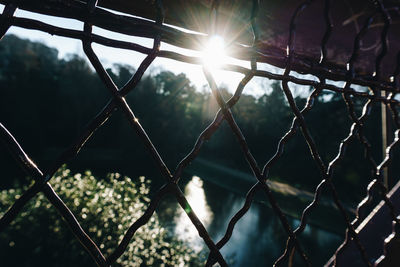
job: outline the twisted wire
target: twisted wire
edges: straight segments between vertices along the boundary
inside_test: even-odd
[[[355,229],[363,218],[361,214],[371,200],[373,190],[378,189],[381,197],[388,208],[393,221],[398,225],[399,221],[393,204],[387,195],[387,190],[381,181],[383,169],[390,164],[394,148],[399,144],[400,120],[397,108],[400,103],[396,97],[399,93],[400,51],[397,57],[397,63],[390,83],[382,78],[382,62],[388,52],[388,34],[392,21],[390,13],[400,15],[398,7],[386,9],[382,0],[373,0],[376,11],[368,18],[356,36],[347,69],[332,65],[327,67],[327,44],[334,28],[330,13],[331,0],[324,0],[324,12],[325,29],[320,48],[321,57],[317,64],[295,52],[295,42],[297,21],[301,13],[315,1],[305,1],[298,6],[290,20],[287,55],[279,55],[260,53],[260,30],[258,22],[260,10],[260,0],[253,0],[249,21],[253,34],[253,44],[249,47],[233,44],[237,53],[234,57],[250,61],[250,68],[232,64],[224,64],[221,69],[244,74],[232,97],[225,101],[214,80],[213,74],[204,66],[201,58],[160,49],[161,41],[187,48],[193,48],[194,43],[205,40],[204,36],[183,32],[164,24],[165,11],[160,0],[154,2],[155,22],[115,14],[97,6],[97,0],[90,0],[86,2],[72,1],[67,10],[61,0],[44,7],[39,7],[27,1],[8,0],[0,19],[0,37],[4,36],[11,26],[38,30],[55,35],[81,40],[84,52],[112,97],[103,108],[86,126],[76,140],[56,158],[50,168],[42,172],[25,152],[5,126],[0,123],[0,138],[23,168],[35,181],[13,204],[0,219],[0,232],[12,222],[29,200],[42,191],[67,222],[76,237],[98,266],[108,266],[114,263],[126,249],[137,230],[148,222],[165,196],[172,195],[182,207],[210,251],[205,266],[210,266],[218,262],[222,266],[228,266],[220,251],[229,241],[236,225],[252,206],[256,192],[263,191],[288,236],[284,252],[273,265],[281,265],[289,258],[289,265],[296,250],[305,264],[310,267],[311,263],[297,238],[305,229],[309,216],[319,203],[324,188],[331,190],[333,200],[345,221],[347,227],[345,240],[335,253],[336,259],[353,239],[365,264],[371,266],[370,261]],[[73,214],[54,191],[49,182],[61,165],[77,155],[88,140],[112,115],[117,109],[121,110],[153,159],[166,182],[152,198],[143,215],[132,223],[113,252],[105,257],[97,246],[84,231]],[[157,57],[167,58],[191,64],[202,65],[204,74],[219,108],[212,122],[200,133],[191,150],[182,158],[172,174],[124,98],[135,89],[146,71]],[[193,210],[178,185],[185,168],[195,160],[205,142],[213,136],[225,119],[234,134],[254,176],[257,181],[247,193],[243,205],[230,219],[223,237],[215,244],[206,229]],[[239,100],[245,88],[255,76],[281,81],[283,92],[294,115],[290,128],[279,140],[275,153],[260,169],[239,126],[230,110]],[[267,182],[270,169],[283,156],[285,146],[300,129],[323,179],[316,188],[312,202],[303,210],[298,227],[293,231],[285,215],[273,195]],[[326,167],[305,121],[304,117],[312,108],[322,89],[342,94],[352,124],[348,136],[341,141],[336,156]],[[368,186],[366,196],[357,207],[355,219],[351,222],[332,182],[333,170],[344,159],[346,147],[357,137],[374,174],[373,179]],[[125,86],[118,88],[105,70],[92,48],[92,43],[139,52],[147,55]],[[389,108],[396,128],[394,140],[386,147],[386,154],[378,166],[372,155],[372,147],[364,132],[364,125],[375,103],[381,103]],[[361,40],[370,28],[378,12],[383,18],[383,26],[380,36],[380,51],[375,60],[375,76],[357,74],[353,65],[359,57]],[[82,31],[58,27],[33,19],[13,17],[17,6],[36,12],[42,8],[45,13],[62,17],[75,18],[85,23]],[[91,33],[94,25],[117,32],[153,39],[153,47],[149,48],[130,42],[117,40]],[[314,88],[302,109],[298,108],[289,86],[289,82],[301,85],[306,85]],[[285,69],[283,75],[257,69],[257,64],[266,62]],[[354,97],[367,100],[359,117],[356,113]],[[219,8],[224,2],[212,1],[211,12],[215,11],[215,23],[218,23]],[[295,76],[292,71],[314,74],[318,80]],[[352,84],[371,87],[371,93],[356,90]],[[343,87],[328,83],[329,79],[346,81]],[[386,256],[386,248],[383,256],[374,263],[377,267]],[[386,96],[379,94],[386,91]]]

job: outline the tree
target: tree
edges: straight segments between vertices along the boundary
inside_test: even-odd
[[[70,170],[62,167],[51,181],[54,189],[76,216],[81,225],[106,255],[110,254],[122,238],[127,228],[143,214],[150,201],[149,196],[149,181],[141,176],[136,182],[127,177],[123,177],[117,173],[107,175],[106,179],[96,179],[89,170],[82,174],[71,174]],[[39,194],[27,204],[22,212],[4,232],[0,233],[0,247],[3,266],[93,266],[93,261],[80,244],[73,236],[70,230],[56,210],[43,195]],[[200,261],[198,256],[182,242],[169,235],[165,228],[161,226],[157,214],[153,214],[148,223],[137,230],[126,251],[114,266],[157,266],[161,265],[176,266],[199,265]],[[8,189],[0,192],[0,216],[25,190],[19,189]]]

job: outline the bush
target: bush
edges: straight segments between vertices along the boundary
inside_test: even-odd
[[[149,181],[142,177],[135,181],[117,174],[110,174],[103,180],[96,179],[89,170],[82,174],[72,175],[70,171],[64,167],[55,176],[51,181],[53,188],[75,215],[83,228],[99,247],[105,255],[110,255],[122,238],[127,228],[143,214],[150,201],[149,196]],[[57,211],[41,192],[26,205],[24,209],[6,230],[0,234],[0,249],[3,266],[93,266],[94,262],[73,235],[69,228]],[[157,214],[154,214],[147,224],[138,229],[125,252],[118,260],[114,266],[176,266],[199,265],[200,261],[197,255],[182,242],[170,236],[160,224]],[[4,190],[0,192],[0,215],[2,215],[6,210],[27,188]]]

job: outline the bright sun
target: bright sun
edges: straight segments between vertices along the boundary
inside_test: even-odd
[[[217,35],[213,35],[209,40],[203,51],[203,62],[206,67],[212,69],[217,69],[221,67],[226,61],[225,46],[224,40],[221,36]]]

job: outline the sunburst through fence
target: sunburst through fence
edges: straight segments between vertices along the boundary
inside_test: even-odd
[[[45,171],[36,165],[10,131],[0,122],[0,138],[34,182],[14,203],[0,219],[0,231],[6,229],[32,198],[41,192],[59,212],[83,247],[98,266],[110,266],[123,254],[138,229],[149,222],[166,195],[174,196],[184,212],[180,215],[188,217],[209,250],[205,266],[217,264],[227,267],[228,262],[221,251],[229,242],[235,227],[252,206],[257,192],[263,192],[265,198],[284,230],[286,247],[274,262],[276,266],[299,264],[311,266],[314,259],[308,255],[300,238],[307,226],[311,215],[320,207],[324,190],[330,192],[332,201],[346,227],[344,242],[333,254],[327,265],[343,265],[349,258],[349,250],[355,251],[359,261],[368,266],[391,266],[395,260],[396,246],[388,246],[399,241],[399,226],[398,207],[393,201],[396,187],[388,194],[389,185],[395,183],[395,177],[390,177],[389,167],[393,158],[392,153],[399,141],[399,86],[400,56],[397,36],[400,13],[399,2],[378,0],[365,2],[366,9],[343,22],[342,26],[361,18],[365,21],[355,24],[355,34],[336,32],[338,11],[331,0],[312,0],[290,5],[291,16],[264,19],[268,1],[188,1],[183,4],[178,1],[145,1],[137,5],[115,1],[43,0],[37,1],[0,0],[5,6],[0,19],[0,35],[4,36],[12,26],[41,31],[49,34],[81,40],[85,55],[112,96],[105,107],[82,129],[78,138]],[[64,163],[77,155],[85,144],[117,109],[121,110],[159,169],[166,182],[152,198],[141,217],[133,222],[113,252],[107,255],[89,236],[81,226],[78,220],[53,189],[49,182]],[[125,98],[140,82],[145,72],[156,58],[165,58],[200,66],[219,108],[212,122],[201,132],[191,150],[172,171],[166,164]],[[179,185],[183,172],[196,158],[206,141],[212,138],[224,121],[234,135],[253,174],[254,184],[247,193],[245,200],[225,226],[225,234],[218,240],[213,240],[196,212],[198,204],[191,206]],[[281,82],[281,88],[293,118],[290,129],[283,134],[276,146],[276,153],[260,168],[231,109],[238,103],[247,85],[256,77]],[[320,174],[320,181],[295,227],[291,224],[272,191],[269,181],[269,171],[285,154],[284,147],[297,132],[301,133]],[[336,156],[327,161],[323,156],[306,119],[322,90],[342,95],[351,124],[346,137],[338,143]],[[353,214],[349,214],[335,187],[334,172],[346,155],[346,147],[355,142],[360,143],[372,171],[366,194]],[[92,48],[92,43],[143,53],[145,58],[127,83],[118,89]],[[361,231],[365,217],[360,214],[369,204],[375,191],[375,197],[382,201],[381,206],[386,207],[393,232],[380,242],[381,252],[379,256],[372,255]],[[384,157],[378,161],[372,156],[371,145],[380,145],[382,140],[368,140],[364,129],[372,108],[377,103],[382,111],[382,128]],[[17,8],[37,13],[79,20],[85,24],[82,30],[58,27],[35,19],[13,16]],[[217,68],[244,75],[232,97],[226,101],[215,79]],[[210,35],[195,33],[163,22],[185,27],[177,12],[193,5],[207,20],[207,26],[186,25],[193,30],[206,32]],[[119,40],[92,32],[93,26],[128,35],[153,39],[153,47],[149,48],[129,41]],[[303,15],[311,16],[319,14],[324,24],[314,26],[317,30],[304,31],[299,25]],[[296,102],[292,87],[297,85],[313,87],[303,107]],[[199,57],[160,49],[162,42],[185,48],[197,50]],[[217,26],[233,14],[238,15],[237,21],[223,33]],[[280,68],[283,72],[275,73],[260,67],[264,63]],[[249,68],[231,62],[228,57],[250,62]],[[363,44],[364,38],[374,39],[373,45],[367,49]],[[356,99],[364,100],[361,115],[356,106]],[[134,16],[118,13],[129,7]],[[266,21],[278,23],[267,30]],[[340,44],[339,40],[345,40],[348,45]],[[366,55],[365,50],[375,52]]]

